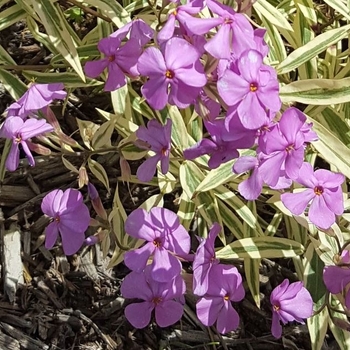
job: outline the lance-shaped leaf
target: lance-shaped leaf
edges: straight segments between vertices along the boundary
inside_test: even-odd
[[[224,247],[216,252],[216,257],[220,259],[225,259],[250,258],[254,259],[263,258],[277,258],[294,257],[303,254],[305,250],[304,246],[297,242],[285,238],[271,237],[266,236],[264,237],[257,237],[240,239]]]
[[[67,27],[68,25],[57,3],[50,1],[32,0],[34,10],[35,10],[43,24],[51,42],[55,46],[56,50],[60,53],[78,74],[82,81],[85,81],[85,77],[75,45]]]
[[[282,74],[287,73],[309,61],[320,53],[326,50],[330,46],[336,43],[340,40],[348,36],[350,28],[350,25],[346,25],[339,28],[330,30],[318,36],[314,39],[305,45],[298,48],[294,51],[282,62],[276,67],[278,74]]]
[[[309,79],[296,81],[281,87],[280,92],[280,98],[284,103],[293,102],[298,102],[313,105],[324,105],[328,106],[334,104],[344,103],[350,101],[350,78],[346,78],[342,79]]]

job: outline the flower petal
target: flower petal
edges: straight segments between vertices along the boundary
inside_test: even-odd
[[[183,314],[183,307],[180,303],[173,300],[168,300],[158,304],[155,308],[155,315],[156,323],[161,327],[167,327],[175,323],[180,320]]]
[[[272,321],[271,332],[274,337],[278,339],[281,338],[282,334],[282,325],[281,327],[279,316],[277,312],[275,311],[273,311],[272,317]]]
[[[11,171],[15,171],[18,167],[19,163],[19,158],[20,154],[18,144],[19,143],[13,142],[12,143],[9,154],[8,154],[5,165],[7,170]]]
[[[125,315],[127,319],[131,324],[134,327],[140,329],[145,327],[150,323],[151,319],[151,315],[154,308],[154,304],[151,302],[142,302],[140,303],[134,303],[127,306],[126,305],[125,311]]]
[[[162,156],[156,155],[153,156],[147,159],[138,167],[136,175],[139,180],[145,182],[149,182],[153,177],[155,173],[157,168],[157,164]]]
[[[224,334],[236,329],[239,325],[239,316],[236,310],[232,307],[231,303],[226,301],[223,307],[218,315],[216,327],[219,333]]]
[[[157,110],[163,109],[166,105],[168,101],[168,87],[169,83],[165,77],[165,75],[161,75],[163,76],[152,77],[142,86],[141,91],[143,95],[147,100],[151,107]]]
[[[297,193],[285,193],[281,195],[281,200],[285,207],[289,210],[295,215],[301,215],[305,210],[309,202],[315,197],[315,192],[311,189],[306,189],[305,191]]]
[[[322,229],[327,229],[331,227],[335,222],[335,214],[330,210],[326,204],[322,195],[315,195],[315,196],[310,206],[308,216],[310,221],[314,224]]]
[[[155,249],[154,257],[152,265],[152,272],[151,274],[153,279],[158,282],[168,282],[177,276],[180,275],[182,266],[179,260],[176,258],[165,249],[162,248]]]
[[[147,264],[147,262],[150,257],[154,252],[155,248],[154,244],[151,242],[146,244],[142,247],[137,249],[131,250],[125,253],[124,258],[124,263],[130,270],[138,272],[142,272]]]
[[[206,326],[211,326],[215,323],[223,306],[224,301],[222,297],[217,297],[205,296],[200,299],[199,300],[196,305],[196,311],[198,319]]]
[[[76,253],[81,247],[83,244],[85,239],[85,235],[84,231],[75,231],[73,227],[71,226],[65,226],[63,222],[59,224],[59,229],[61,237],[63,250],[66,256],[67,255],[72,255]]]
[[[55,222],[51,222],[46,228],[45,233],[45,248],[47,249],[52,249],[57,240],[59,232],[57,222],[53,221]]]
[[[135,299],[133,298],[141,299],[145,301],[151,301],[153,297],[152,291],[147,282],[145,274],[136,272],[133,271],[126,276],[121,286],[120,290],[123,297],[126,298]]]
[[[347,267],[345,268],[337,266],[326,266],[323,271],[323,280],[325,284],[327,289],[333,294],[337,294],[344,290],[350,282],[350,269]]]

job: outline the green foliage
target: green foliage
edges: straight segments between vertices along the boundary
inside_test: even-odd
[[[82,163],[110,191],[110,182],[105,169],[93,156],[115,151],[127,160],[138,160],[152,153],[137,148],[133,143],[136,139],[135,131],[148,119],[154,118],[164,123],[169,117],[173,123],[170,172],[164,176],[159,172],[148,185],[159,186],[160,193],[149,198],[142,206],[146,209],[163,205],[163,194],[178,190],[178,215],[182,224],[189,230],[194,221],[198,224],[198,235],[205,237],[212,222],[219,222],[226,230],[220,233],[222,247],[217,250],[217,257],[226,260],[239,259],[243,260],[248,287],[258,307],[260,306],[259,285],[259,266],[262,258],[292,258],[299,278],[303,280],[313,297],[316,315],[307,320],[313,349],[321,349],[328,326],[343,349],[349,348],[350,337],[335,320],[346,321],[344,314],[324,307],[328,299],[322,279],[323,266],[334,264],[334,257],[340,253],[336,237],[348,236],[349,214],[344,214],[327,233],[318,230],[302,216],[294,218],[281,202],[279,192],[265,189],[257,202],[248,203],[239,196],[236,186],[245,178],[245,174],[234,174],[232,170],[233,160],[211,171],[207,166],[208,157],[204,156],[192,161],[183,161],[183,150],[201,139],[204,132],[202,121],[192,109],[181,110],[171,105],[160,112],[153,111],[140,95],[135,85],[130,84],[110,94],[113,111],[96,110],[105,122],[100,125],[90,121],[77,119],[81,141]],[[266,39],[271,49],[266,61],[276,68],[280,81],[280,93],[284,109],[297,102],[305,105],[305,111],[320,139],[307,150],[309,159],[321,158],[334,169],[350,178],[350,134],[348,113],[350,104],[350,67],[349,50],[342,50],[341,40],[349,37],[350,21],[349,2],[337,0],[324,0],[335,12],[335,16],[329,22],[318,5],[310,0],[257,0],[253,6],[253,13],[258,25],[267,28]],[[57,2],[32,0],[17,2],[0,11],[0,30],[6,29],[16,22],[25,18],[31,34],[53,54],[49,66],[40,71],[23,70],[22,75],[29,81],[34,80],[40,83],[63,82],[73,95],[76,88],[93,88],[96,94],[102,91],[104,79],[86,79],[83,70],[83,63],[101,56],[96,46],[99,40],[138,16],[154,27],[158,24],[156,8],[160,9],[161,1],[155,2],[152,9],[146,0],[131,1],[85,0],[82,5],[102,16],[96,20],[96,26],[82,39],[78,38],[70,23],[84,24],[86,14],[82,8],[72,7],[64,11]],[[126,215],[117,185],[109,218],[111,240],[117,241],[109,267],[119,264],[123,259],[124,249],[138,248],[143,243],[124,234]],[[18,99],[27,87],[7,66],[17,64],[0,45],[0,79],[13,98]],[[50,146],[68,156],[76,152],[77,148],[67,135],[56,136],[46,140]],[[9,146],[7,142],[0,163],[0,179],[4,179],[4,165]],[[73,172],[79,171],[64,157],[63,164]],[[129,178],[130,184],[141,182],[132,174]],[[338,305],[337,298],[333,296],[327,305]],[[121,138],[117,142],[111,139],[115,130]],[[104,247],[107,252],[110,244],[109,239]],[[0,1],[1,6],[9,1]]]

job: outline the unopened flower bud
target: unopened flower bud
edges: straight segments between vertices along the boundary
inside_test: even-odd
[[[90,182],[87,184],[88,188],[88,193],[91,200],[92,205],[94,209],[98,216],[104,220],[107,220],[107,214],[105,208],[104,208],[100,197],[95,186]]]
[[[89,181],[89,180],[86,168],[85,166],[81,166],[79,170],[78,181],[79,188],[81,188],[85,185],[88,185]]]
[[[120,157],[120,161],[121,177],[123,182],[129,182],[131,178],[131,171],[130,166],[127,160],[122,156]]]
[[[99,241],[99,237],[95,235],[91,236],[90,236],[85,239],[85,244],[89,246],[91,246],[97,244]]]

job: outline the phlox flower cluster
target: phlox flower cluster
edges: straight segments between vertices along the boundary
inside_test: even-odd
[[[198,298],[196,305],[197,318],[206,326],[211,326],[215,324],[218,331],[223,334],[227,333],[238,328],[240,320],[239,315],[231,303],[241,301],[245,295],[242,278],[236,267],[223,264],[216,258],[214,244],[221,227],[218,223],[214,223],[207,238],[198,238],[199,245],[193,257],[189,254],[190,240],[188,233],[179,222],[177,215],[165,208],[152,208],[149,213],[142,209],[136,209],[130,214],[125,223],[125,231],[133,237],[145,240],[145,244],[140,248],[125,252],[124,264],[132,270],[123,281],[121,288],[122,295],[127,298],[140,300],[140,302],[129,304],[125,310],[125,315],[129,322],[136,328],[143,328],[151,322],[153,313],[155,322],[161,327],[167,327],[179,321],[183,314],[184,296],[187,288],[181,275],[181,260],[193,261],[193,292]],[[311,316],[313,312],[313,302],[309,293],[300,282],[289,285],[289,281],[285,280],[281,285],[276,287],[271,295],[271,300],[273,316],[272,327],[272,334],[277,338],[281,337],[282,329],[279,321],[285,323],[292,321],[303,323],[303,319]]]
[[[295,181],[314,190],[315,197],[311,197],[311,191],[302,191],[304,205],[291,206],[291,198],[298,198],[295,194],[284,194],[281,200],[294,215],[301,215],[310,203],[309,220],[322,229],[328,229],[342,212],[343,202],[339,190],[340,183],[322,186],[323,180],[319,179],[307,184],[301,178],[305,175],[304,154],[308,144],[317,140],[317,136],[303,113],[293,107],[286,109],[280,116],[281,102],[279,95],[279,84],[275,70],[264,62],[270,50],[264,40],[265,30],[254,29],[244,15],[214,0],[188,0],[184,2],[173,1],[167,20],[157,34],[140,19],[131,23],[99,42],[99,49],[106,56],[100,60],[85,63],[85,69],[88,76],[97,77],[106,67],[109,71],[105,87],[106,91],[116,89],[126,84],[126,77],[142,80],[141,93],[151,107],[159,111],[169,104],[182,108],[193,105],[198,114],[204,118],[204,125],[210,135],[183,152],[184,158],[190,160],[206,155],[210,156],[208,166],[213,170],[226,162],[237,158],[232,170],[236,173],[250,172],[248,178],[239,184],[238,190],[246,200],[256,200],[261,193],[264,185],[277,190],[287,190]],[[155,152],[137,171],[137,177],[142,181],[150,181],[160,160],[161,171],[164,175],[169,169],[171,145],[171,119],[164,125],[152,119],[137,131],[137,146]],[[240,156],[240,151],[254,147],[257,156]],[[214,18],[202,18],[197,15],[206,8],[214,14]],[[319,208],[322,214],[317,217],[314,213]],[[211,64],[205,69],[203,64],[209,60]],[[211,32],[214,27],[218,29],[215,35]],[[310,169],[307,176],[313,176]],[[151,39],[155,44],[150,46]],[[314,189],[323,187],[320,191]]]
[[[50,103],[55,99],[64,99],[66,95],[63,84],[59,83],[47,84],[40,84],[32,83],[25,94],[19,99],[7,108],[7,117],[0,129],[0,136],[11,140],[12,144],[5,165],[8,171],[14,171],[18,168],[20,156],[20,145],[23,150],[28,160],[29,165],[34,166],[36,162],[30,150],[34,150],[36,145],[31,142],[31,138],[55,130],[45,119],[39,119],[36,113],[41,112],[44,116]]]

